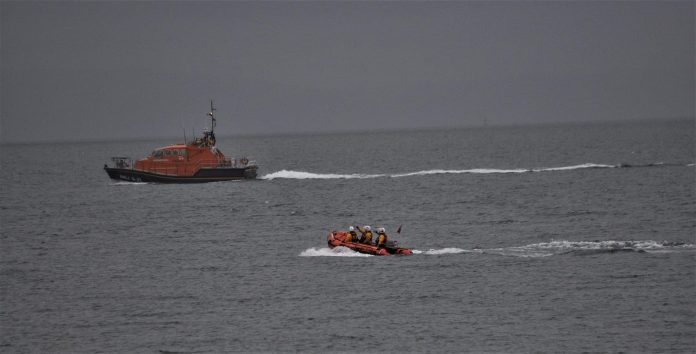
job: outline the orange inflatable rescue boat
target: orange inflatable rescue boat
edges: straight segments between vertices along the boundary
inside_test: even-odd
[[[387,241],[387,245],[380,247],[372,243],[368,244],[356,242],[345,242],[346,238],[349,234],[348,232],[335,230],[330,232],[327,237],[328,245],[331,248],[340,246],[349,248],[355,251],[362,253],[380,256],[393,255],[393,254],[406,255],[412,254],[411,250],[407,248],[397,247],[395,241]]]
[[[257,166],[255,162],[247,157],[231,158],[225,156],[215,145],[216,141],[214,133],[216,122],[214,115],[215,109],[211,99],[211,111],[207,114],[211,119],[211,129],[204,131],[203,136],[182,144],[174,144],[155,149],[150,155],[133,163],[132,159],[125,157],[112,157],[113,166],[104,165],[104,169],[110,178],[134,182],[185,183],[196,183],[256,178],[257,172]]]

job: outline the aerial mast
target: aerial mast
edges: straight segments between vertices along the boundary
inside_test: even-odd
[[[211,120],[211,130],[210,132],[205,134],[204,139],[207,146],[214,146],[215,144],[215,140],[214,129],[216,124],[216,120],[214,116],[215,109],[212,98],[210,101],[211,107],[211,108],[207,115],[210,116]]]
[[[214,108],[214,104],[212,98],[210,101],[210,106],[211,108],[209,113],[208,114],[211,118],[211,134],[214,133],[214,129],[216,124],[216,120],[214,117],[214,113],[216,110],[216,108]]]

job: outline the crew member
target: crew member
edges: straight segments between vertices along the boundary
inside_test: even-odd
[[[378,247],[378,248],[382,248],[386,246],[387,238],[387,236],[384,228],[382,227],[381,227],[377,229],[377,236],[376,243]]]
[[[354,227],[353,226],[349,226],[349,230],[348,234],[344,240],[344,242],[356,242],[358,241],[358,237]]]
[[[369,225],[365,225],[365,226],[361,228],[361,227],[357,226],[358,231],[362,232],[361,233],[360,243],[371,244],[372,244],[372,240],[373,234]]]

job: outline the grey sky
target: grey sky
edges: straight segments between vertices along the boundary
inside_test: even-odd
[[[484,117],[492,124],[694,117],[694,18],[695,2],[202,2],[98,2],[42,3],[1,2],[1,142],[181,136],[182,127],[202,129],[210,97],[217,101],[219,134],[242,134],[416,128],[481,125]]]

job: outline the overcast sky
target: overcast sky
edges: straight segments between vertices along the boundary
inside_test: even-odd
[[[372,130],[481,125],[486,118],[490,124],[683,118],[694,117],[694,82],[695,2],[214,2],[0,2],[1,21],[1,115],[0,136],[1,142],[182,136],[182,128],[201,132],[211,97],[218,107],[218,135]]]

